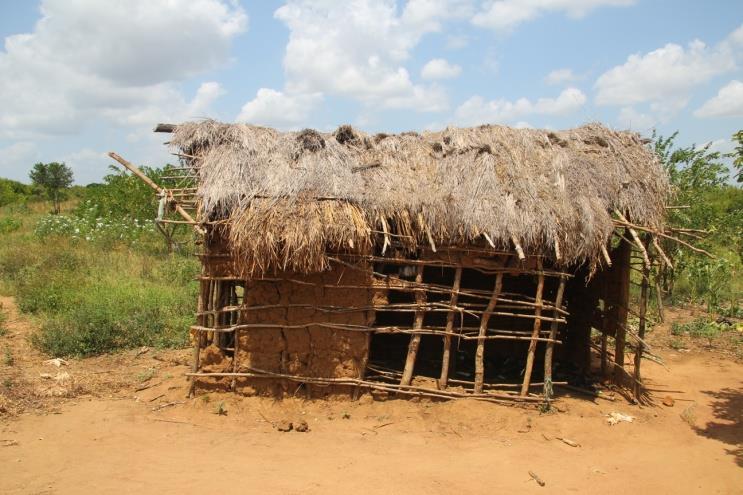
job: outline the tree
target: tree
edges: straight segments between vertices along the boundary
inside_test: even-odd
[[[734,151],[727,156],[733,158],[733,165],[735,169],[735,175],[737,182],[742,183],[743,181],[743,130],[738,130],[732,137],[732,139],[737,145]]]
[[[49,199],[53,202],[54,214],[60,213],[60,202],[65,196],[65,190],[71,187],[73,180],[73,171],[64,163],[52,162],[47,164],[41,163],[36,163],[30,173],[29,176],[33,183],[43,189]]]

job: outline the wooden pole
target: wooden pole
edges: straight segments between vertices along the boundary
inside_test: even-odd
[[[161,187],[144,174],[140,169],[117,154],[113,152],[109,152],[108,155],[129,170],[147,185],[160,194],[166,194],[169,200],[174,206],[177,213],[187,221],[194,224],[194,228],[198,233],[203,235],[205,231],[202,227],[198,226],[196,221],[192,218],[190,214],[183,209],[176,201],[171,192]]]
[[[489,319],[497,303],[502,287],[503,273],[497,273],[494,288],[491,297],[485,310],[482,315],[479,329],[475,360],[475,381],[474,390],[476,394],[482,393],[484,380],[484,349],[485,337],[487,330]]]
[[[541,328],[541,309],[544,281],[544,275],[540,273],[538,276],[538,282],[536,294],[536,299],[535,316],[537,317],[534,321],[531,341],[529,345],[525,370],[520,396],[526,396],[529,388],[533,366],[537,343],[537,339]],[[541,262],[539,262],[539,268],[541,271]]]
[[[420,332],[412,335],[410,341],[402,378],[399,385],[410,385],[412,381],[417,353],[419,348],[421,337]],[[425,309],[419,309],[415,314],[413,330],[418,330],[422,328],[425,313]],[[422,289],[416,289],[415,296],[417,305],[422,306],[426,300],[426,292]],[[422,284],[423,278],[424,265],[421,264],[416,267],[417,269],[415,280],[416,285]]]
[[[544,365],[544,392],[545,400],[549,401],[552,396],[552,374],[553,360],[554,342],[548,342],[545,352]],[[561,276],[555,300],[555,307],[559,308],[562,304],[566,281],[564,277]],[[553,341],[556,339],[558,327],[558,322],[556,321],[551,322],[549,338]],[[557,315],[556,310],[554,315]]]
[[[649,276],[649,267],[643,267],[643,275],[641,283],[641,288],[639,314],[638,333],[639,338],[637,343],[634,364],[634,395],[638,401],[642,391],[641,376],[641,362],[644,349],[644,341],[646,326],[646,315],[648,294]]]
[[[450,363],[451,363],[451,334],[453,327],[455,315],[455,311],[451,310],[447,313],[446,330],[447,334],[444,338],[442,360],[442,365],[440,378],[438,383],[439,389],[445,389],[447,386]],[[450,306],[456,306],[458,299],[459,292],[461,284],[462,268],[458,267],[455,272],[450,301]]]
[[[623,380],[625,375],[624,364],[624,352],[628,311],[630,280],[630,262],[632,246],[628,240],[622,239],[617,249],[615,258],[616,262],[616,284],[614,288],[616,292],[615,302],[616,306],[613,312],[615,332],[615,367],[614,380],[619,383]]]
[[[210,296],[211,280],[200,280],[200,288],[197,305],[197,309],[201,312],[208,310],[208,303]],[[200,350],[204,332],[196,331],[193,337],[194,343],[192,355],[191,372],[196,374],[199,370]],[[200,325],[205,326],[209,324],[209,315],[203,314],[197,317],[197,320]],[[191,378],[188,394],[188,397],[192,397],[195,390],[196,378],[195,376]],[[202,275],[205,269],[202,266]]]

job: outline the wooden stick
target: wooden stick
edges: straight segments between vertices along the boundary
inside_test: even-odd
[[[515,247],[515,249],[518,255],[518,257],[521,261],[525,260],[525,255],[523,250],[520,244],[516,238],[515,236],[511,236],[511,239]]]
[[[695,247],[687,242],[680,239],[658,231],[652,229],[627,222],[615,221],[615,223],[621,226],[630,227],[634,228],[634,229],[654,234],[668,239],[678,243],[698,253],[703,254],[711,258],[715,258],[715,256],[703,249]]]
[[[447,313],[446,328],[447,335],[444,338],[442,358],[442,365],[440,378],[438,383],[439,389],[446,389],[447,385],[449,370],[451,359],[451,334],[453,327],[455,314],[452,309]],[[461,286],[462,268],[458,267],[455,272],[450,301],[450,306],[454,308],[457,304],[459,291]]]
[[[661,247],[659,242],[658,241],[656,236],[652,235],[652,243],[655,248],[657,251],[661,256],[666,265],[672,270],[673,270],[673,266],[670,260],[666,254]]]
[[[382,257],[385,254],[387,247],[391,245],[389,230],[386,220],[384,216],[380,215],[380,221],[383,229],[384,235],[384,240],[381,252]]]
[[[496,249],[496,247],[491,237],[485,232],[484,231],[482,235],[483,235],[490,246],[494,249]]]
[[[554,342],[548,343],[545,351],[544,364],[544,398],[548,401],[552,398],[552,376],[553,358]],[[561,306],[563,298],[566,282],[565,278],[561,278],[559,284],[555,300],[555,306],[557,307]],[[557,335],[558,325],[557,321],[551,322],[549,338],[554,341]]]
[[[605,261],[606,261],[607,266],[610,267],[612,266],[612,261],[607,249],[605,245],[601,245],[601,251]]]
[[[437,251],[436,246],[433,239],[430,231],[421,213],[418,213],[418,220],[427,237],[428,241],[433,252],[436,253]]]
[[[463,393],[451,391],[442,391],[409,385],[407,386],[395,384],[381,383],[353,378],[331,378],[300,376],[265,371],[255,369],[250,372],[212,372],[186,373],[186,376],[220,378],[238,376],[236,377],[274,379],[278,378],[296,382],[326,385],[336,384],[341,385],[356,385],[398,393],[446,399],[457,398],[470,398],[490,400],[497,402],[508,400],[518,402],[530,402],[537,403],[543,400],[538,396],[520,396],[515,394],[499,393]]]
[[[619,210],[615,209],[614,212],[621,220],[627,224],[627,228],[635,243],[642,255],[646,267],[649,268],[651,267],[651,263],[646,249],[643,243],[640,239],[636,231],[631,227],[629,227],[629,222]]]
[[[534,322],[532,336],[528,351],[523,383],[521,390],[521,395],[525,396],[528,392],[533,366],[537,343],[537,338],[538,338],[541,326],[541,306],[544,283],[544,276],[540,274],[538,277],[538,282],[536,296],[537,306],[535,309],[535,316],[537,316]]]
[[[614,290],[614,296],[613,304],[616,308],[612,314],[613,323],[615,334],[614,365],[614,378],[615,382],[620,382],[623,376],[627,373],[624,369],[624,354],[626,338],[626,328],[630,287],[630,271],[628,266],[630,262],[632,243],[624,237],[620,242],[616,252],[618,264],[617,278]]]
[[[556,237],[554,240],[555,259],[559,261],[560,260],[562,259],[559,241]]]
[[[143,173],[140,169],[117,154],[113,152],[109,152],[108,155],[129,170],[147,185],[159,193],[168,195],[170,200],[174,205],[175,209],[186,221],[190,222],[197,223],[176,201],[169,192],[159,186]],[[205,234],[205,230],[197,225],[194,225],[195,230],[202,235]]]
[[[641,372],[641,366],[642,356],[644,349],[644,341],[646,325],[646,316],[649,279],[649,268],[645,267],[641,284],[640,305],[639,309],[638,338],[638,342],[635,353],[634,368],[634,376],[635,380],[634,393],[635,398],[639,400],[642,391]]]
[[[482,393],[483,389],[484,375],[484,345],[489,319],[497,303],[502,288],[503,274],[497,273],[494,288],[492,294],[485,311],[481,316],[475,360],[475,383],[474,387],[475,393]]]
[[[412,381],[417,354],[421,339],[421,335],[418,333],[412,335],[410,341],[402,378],[399,385],[410,385]],[[425,312],[426,310],[420,309],[415,313],[414,326],[414,330],[422,329]],[[420,305],[424,304],[426,300],[426,293],[420,290],[415,292],[416,304]],[[418,265],[415,281],[418,284],[422,284],[424,267],[423,265]]]
[[[655,283],[656,301],[658,312],[658,316],[660,323],[664,323],[664,311],[662,295],[662,291],[659,278],[660,278],[660,272],[657,272],[655,279]]]

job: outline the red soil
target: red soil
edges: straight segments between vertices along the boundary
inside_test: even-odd
[[[17,357],[13,366],[0,365],[0,378],[13,380],[15,392],[0,388],[6,411],[0,418],[0,493],[302,493],[497,493],[501,488],[512,492],[644,494],[687,493],[743,493],[743,365],[702,350],[688,353],[660,350],[670,370],[645,362],[645,374],[655,406],[636,406],[617,396],[615,400],[565,397],[554,414],[471,401],[437,402],[398,400],[375,402],[368,395],[358,402],[333,401],[275,400],[212,393],[205,398],[186,399],[187,383],[183,376],[188,352],[135,351],[93,359],[75,360],[60,368],[43,364],[45,357],[28,349],[26,337],[32,326],[17,314],[10,298],[0,298],[11,317],[9,334],[0,338],[0,352],[7,345]],[[279,432],[275,427],[280,421],[308,422],[310,432]],[[606,414],[617,411],[637,418],[632,422],[608,426]],[[72,380],[55,380],[60,370],[68,373]],[[531,478],[530,470],[546,483],[544,488]],[[671,407],[661,404],[666,396],[674,399]],[[575,448],[558,438],[578,443]]]

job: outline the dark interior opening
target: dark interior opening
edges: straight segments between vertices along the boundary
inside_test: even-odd
[[[480,324],[480,314],[468,314],[467,310],[484,311],[495,284],[496,274],[465,268],[462,272],[461,288],[480,291],[476,297],[460,295],[456,306],[464,308],[464,312],[455,314],[453,331],[473,338],[466,339],[452,336],[449,379],[470,382],[474,380],[477,343],[476,337]],[[529,343],[525,340],[494,339],[485,341],[484,366],[486,383],[521,384]],[[411,335],[396,333],[373,333],[371,339],[369,365],[399,374],[403,371]],[[507,299],[534,302],[538,278],[534,274],[504,274],[501,296],[495,310],[533,316],[533,308],[518,307]],[[413,375],[438,379],[441,373],[444,337],[437,335],[422,335]],[[507,331],[509,336],[530,337],[535,319],[493,314],[488,323],[488,335],[493,335],[493,330]],[[382,311],[377,311],[374,326],[409,328],[413,326],[415,311]],[[423,273],[424,283],[449,287],[454,284],[455,268],[426,266]],[[375,268],[376,272],[411,280],[415,279],[415,267],[379,263]],[[447,320],[447,309],[434,309],[425,312],[423,327],[444,330]],[[531,382],[542,382],[545,342],[540,342],[537,346]],[[390,304],[415,304],[415,292],[391,289],[387,295]],[[543,295],[547,303],[554,301],[559,280],[546,276]],[[428,291],[427,303],[449,303],[451,297],[449,291],[433,292]],[[559,380],[558,354],[555,361],[553,380]],[[543,321],[541,331],[549,331],[550,324]]]

